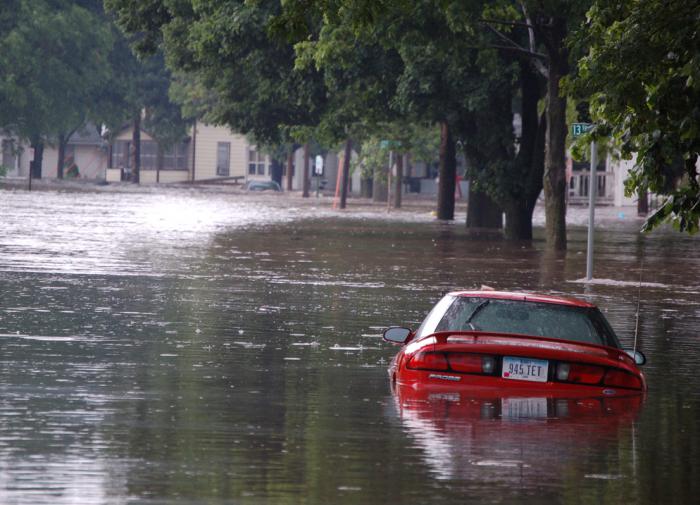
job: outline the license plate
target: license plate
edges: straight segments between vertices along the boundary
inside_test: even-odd
[[[513,357],[503,357],[502,378],[509,379],[542,382],[546,382],[548,374],[548,360],[543,360],[529,359]]]
[[[547,402],[546,398],[502,398],[501,403],[501,414],[502,418],[512,419],[529,418],[546,418],[548,413],[547,406]]]

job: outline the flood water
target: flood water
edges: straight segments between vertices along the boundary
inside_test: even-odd
[[[571,228],[569,252],[562,256],[546,254],[541,229],[532,245],[470,237],[460,222],[446,225],[433,222],[427,212],[387,215],[379,210],[339,213],[282,198],[174,191],[94,194],[0,192],[0,504],[408,504],[443,503],[688,504],[700,497],[700,386],[700,240],[667,230],[640,237],[638,220],[620,219],[597,233],[595,278],[608,279],[589,286],[576,282],[585,272],[585,228]],[[560,400],[477,397],[451,392],[424,396],[391,389],[385,369],[396,348],[382,342],[379,332],[390,323],[415,326],[446,290],[481,286],[579,295],[600,305],[625,345],[632,346],[641,266],[643,265],[638,346],[646,353],[649,390],[644,401],[608,399]]]

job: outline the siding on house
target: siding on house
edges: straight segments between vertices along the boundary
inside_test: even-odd
[[[228,177],[245,177],[247,172],[248,143],[245,136],[231,132],[229,127],[209,125],[197,122],[195,126],[196,130],[191,136],[195,145],[194,160],[194,180],[212,179],[223,176],[217,175],[217,158],[218,146],[220,142],[230,144],[229,157],[229,170]]]
[[[79,172],[81,178],[94,179],[104,179],[108,160],[108,150],[97,146],[76,145],[67,149],[68,150],[74,149],[74,161],[78,168]],[[42,177],[49,178],[57,178],[58,149],[55,147],[45,148],[42,166]]]

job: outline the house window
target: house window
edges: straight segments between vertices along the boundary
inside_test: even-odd
[[[122,168],[130,168],[131,164],[130,147],[131,142],[123,140],[118,140],[114,142],[112,150],[112,167],[117,169]]]
[[[155,170],[157,165],[157,155],[158,147],[155,141],[141,141],[140,160],[141,164],[140,168],[143,170]]]
[[[249,151],[249,162],[248,175],[265,175],[265,166],[266,164],[265,159],[265,155],[259,152],[256,149],[252,148]]]
[[[230,142],[217,142],[217,176],[229,176],[230,160]]]
[[[181,142],[164,150],[163,155],[162,170],[187,170],[187,165],[188,143]]]

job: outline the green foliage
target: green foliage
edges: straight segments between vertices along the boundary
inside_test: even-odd
[[[579,75],[569,86],[581,98],[589,101],[591,115],[597,126],[595,136],[610,136],[624,159],[632,159],[636,154],[636,163],[626,184],[626,193],[632,195],[646,190],[668,196],[668,200],[646,223],[644,229],[649,230],[670,219],[679,231],[697,232],[700,215],[700,185],[698,181],[697,159],[700,149],[700,24],[695,3],[678,0],[641,2],[628,0],[612,3],[597,1],[589,11],[587,21],[571,44],[590,47],[587,53],[579,62]]]
[[[389,161],[390,150],[387,144],[382,142],[380,138],[371,138],[363,141],[358,158],[351,161],[351,170],[356,170],[359,168],[362,178],[372,178],[376,181],[385,182],[387,179],[386,171]]]
[[[360,145],[358,158],[351,160],[351,167],[353,171],[359,168],[363,178],[372,178],[376,181],[385,182],[387,178],[386,171],[389,161],[391,151],[398,155],[409,153],[413,162],[434,163],[439,157],[440,134],[439,129],[436,125],[413,123],[406,124],[397,122],[382,125],[378,128],[381,132],[364,140]]]
[[[245,1],[212,0],[207,2],[147,0],[107,0],[106,5],[115,12],[120,26],[135,37],[137,49],[151,53],[159,47],[163,49],[169,66],[178,72],[178,85],[172,95],[184,103],[189,114],[203,115],[209,123],[228,125],[239,132],[253,135],[262,142],[273,144],[287,141],[289,128],[301,125],[314,126],[318,121],[318,112],[324,105],[326,97],[318,72],[313,68],[294,68],[294,47],[267,36],[268,19],[280,12],[280,2],[275,0]]]
[[[96,2],[60,0],[16,0],[11,11],[4,9],[0,21],[3,28],[0,34],[0,124],[6,130],[32,141],[45,141],[54,135],[76,129],[87,119],[97,116],[101,104],[102,90],[109,85],[111,74],[107,56],[113,41],[112,35],[95,10]]]

